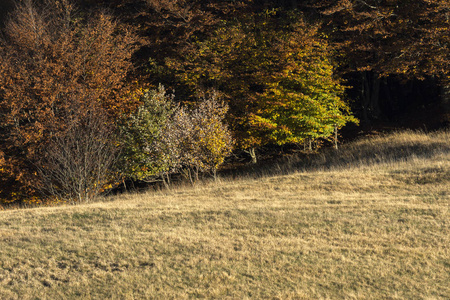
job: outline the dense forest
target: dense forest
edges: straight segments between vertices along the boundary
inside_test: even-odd
[[[201,172],[214,175],[232,151],[245,151],[253,162],[257,161],[258,148],[270,145],[319,145],[325,141],[337,143],[338,134],[348,127],[366,129],[384,125],[434,128],[448,126],[450,106],[450,4],[448,0],[332,0],[279,1],[125,0],[98,1],[92,0],[13,0],[0,2],[0,203],[26,203],[65,200],[81,201],[89,199],[128,180],[159,180],[169,186],[172,173],[181,173],[194,182]]]

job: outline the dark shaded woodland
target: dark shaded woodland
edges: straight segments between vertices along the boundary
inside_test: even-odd
[[[153,61],[160,62],[169,56],[180,54],[179,50],[185,46],[193,36],[203,36],[221,20],[230,20],[272,9],[298,11],[312,22],[320,22],[324,32],[334,31],[331,38],[338,48],[347,50],[347,56],[340,54],[340,70],[349,87],[347,91],[355,115],[362,121],[362,125],[375,125],[386,121],[403,126],[418,126],[420,122],[429,127],[446,126],[445,115],[436,119],[436,111],[442,111],[443,106],[448,112],[448,88],[444,88],[448,79],[448,65],[449,56],[448,33],[449,4],[445,1],[351,1],[297,1],[293,0],[279,1],[236,1],[118,0],[110,1],[76,0],[79,9],[87,12],[94,10],[106,10],[122,22],[132,27],[141,39],[140,48],[135,54],[136,76],[143,77],[148,82],[176,85],[178,94],[184,93],[174,81],[173,75],[166,72],[157,76],[153,73],[149,74],[149,58]],[[430,35],[428,43],[420,46],[431,48],[404,55],[403,61],[394,61],[389,57],[381,57],[382,55],[399,56],[409,47],[411,52],[416,50],[414,43],[419,39],[423,39],[426,34]],[[0,3],[0,17],[3,24],[9,12],[13,11],[15,0],[5,0]],[[440,45],[441,61],[437,68],[428,66],[434,62],[429,58],[436,52],[435,45]],[[389,44],[394,38],[396,42],[395,49],[390,45],[384,47],[383,43]],[[408,65],[418,71],[406,72],[403,68]],[[400,22],[404,23],[406,28],[394,29]],[[406,7],[410,7],[401,15],[396,15]],[[441,36],[436,35],[433,30],[442,32]],[[378,19],[370,15],[382,14]],[[188,18],[184,18],[180,12],[185,12]],[[426,113],[430,113],[432,117],[427,119]],[[351,44],[359,47],[351,48]]]

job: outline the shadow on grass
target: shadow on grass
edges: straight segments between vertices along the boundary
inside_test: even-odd
[[[300,171],[306,172],[310,171],[339,169],[366,166],[371,166],[386,163],[392,163],[410,160],[414,158],[430,159],[442,155],[450,154],[450,130],[428,133],[408,131],[392,133],[386,135],[358,140],[342,146],[337,150],[329,148],[321,150],[315,153],[301,153],[285,157],[272,161],[259,162],[253,165],[248,165],[231,171],[223,172],[221,175],[226,178],[234,178],[242,176],[255,177],[288,174]]]

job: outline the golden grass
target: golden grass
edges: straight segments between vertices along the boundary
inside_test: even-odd
[[[280,163],[272,169],[260,170],[248,177],[162,191],[118,196],[101,202],[68,206],[4,211],[0,212],[0,299],[146,299],[220,298],[235,299],[336,299],[450,299],[450,217],[449,211],[450,155],[450,132],[429,134],[406,132],[352,143],[338,153],[330,152],[309,160],[291,159],[290,163]]]

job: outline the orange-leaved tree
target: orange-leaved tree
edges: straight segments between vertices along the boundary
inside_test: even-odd
[[[127,84],[126,77],[132,66],[130,61],[134,48],[134,39],[132,34],[126,31],[123,27],[119,30],[116,22],[105,13],[78,15],[73,5],[67,0],[50,0],[42,2],[27,0],[17,5],[7,21],[0,43],[0,151],[4,159],[0,167],[2,186],[7,183],[11,187],[10,191],[2,190],[0,196],[5,201],[23,200],[37,193],[38,188],[42,183],[36,168],[39,159],[55,138],[63,137],[72,128],[73,118],[66,117],[75,114],[78,120],[86,119],[93,109],[103,110],[108,117],[104,121],[111,123],[114,117],[120,115],[131,106],[131,99],[126,96]],[[75,110],[73,103],[80,103]],[[90,107],[85,110],[79,108]]]

